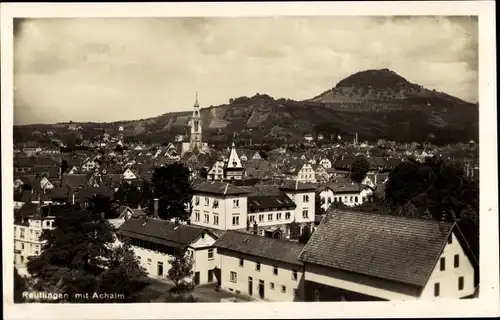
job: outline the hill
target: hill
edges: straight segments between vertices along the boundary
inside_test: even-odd
[[[251,97],[241,97],[230,99],[229,103],[202,109],[204,135],[211,143],[224,142],[234,139],[251,140],[255,143],[261,142],[300,141],[306,133],[322,133],[328,135],[352,136],[357,132],[361,140],[369,140],[386,139],[405,142],[410,141],[425,141],[430,136],[435,137],[435,143],[444,144],[462,141],[478,140],[478,106],[441,92],[427,89],[412,83],[389,69],[362,71],[343,79],[334,87],[311,99],[300,101],[285,99],[277,99],[265,94],[257,94]],[[124,126],[124,136],[136,140],[161,143],[172,139],[176,134],[186,132],[191,111],[164,114],[154,118],[133,121],[102,124],[89,123],[81,124],[85,137],[102,128],[111,134],[116,134],[119,126]],[[67,126],[59,124],[58,130],[66,131]],[[44,125],[35,130],[47,130]]]

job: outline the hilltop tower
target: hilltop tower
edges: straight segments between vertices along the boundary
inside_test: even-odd
[[[196,91],[196,99],[194,105],[191,124],[190,133],[190,149],[192,150],[196,149],[201,150],[202,148],[202,124],[199,105],[198,98],[198,94]]]

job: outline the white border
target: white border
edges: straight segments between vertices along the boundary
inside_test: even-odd
[[[260,3],[139,3],[121,4],[99,3],[91,4],[81,3],[35,4],[1,3],[1,28],[2,132],[2,183],[3,235],[4,315],[6,319],[25,319],[38,318],[61,319],[80,318],[92,319],[107,318],[133,319],[142,318],[220,318],[273,318],[277,317],[300,318],[364,317],[368,318],[385,317],[489,316],[500,315],[499,291],[498,236],[496,105],[496,71],[495,6],[494,1],[477,1],[397,2],[326,2]],[[271,16],[276,15],[479,15],[479,66],[480,130],[480,203],[481,267],[480,298],[471,300],[442,300],[438,302],[421,302],[417,301],[399,302],[329,303],[289,303],[191,304],[187,306],[182,304],[84,305],[12,304],[13,225],[12,204],[13,194],[12,185],[13,177],[12,136],[13,114],[13,17],[152,17],[187,16]]]

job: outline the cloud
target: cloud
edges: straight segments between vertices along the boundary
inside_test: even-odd
[[[477,19],[468,17],[343,17],[196,18],[78,19],[24,19],[15,23],[15,123],[74,121],[110,121],[145,118],[172,111],[189,110],[194,99],[194,92],[198,89],[202,106],[215,105],[227,102],[229,98],[260,93],[300,100],[316,96],[350,74],[367,69],[389,68],[413,82],[475,102],[478,89],[477,76]]]

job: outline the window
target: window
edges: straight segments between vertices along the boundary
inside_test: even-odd
[[[214,258],[214,250],[212,249],[208,249],[208,260],[213,260]]]
[[[255,216],[254,215],[250,215],[249,218],[249,222],[253,223],[255,220]]]
[[[272,282],[270,282],[270,290],[274,290],[274,283]]]
[[[241,258],[239,260],[239,266],[242,267],[244,266],[244,260],[245,259]]]
[[[233,216],[232,219],[232,224],[235,225],[239,225],[239,216]]]
[[[209,214],[204,214],[204,221],[205,223],[209,223]]]
[[[25,230],[26,229],[22,228],[20,230],[20,238],[25,238]]]
[[[23,251],[25,247],[24,243],[21,243],[21,248]]]
[[[350,196],[350,200],[349,200],[352,204],[353,200],[353,196]]]
[[[297,271],[295,270],[293,270],[292,275],[292,279],[296,281],[298,278]]]
[[[315,288],[314,291],[314,301],[320,301],[320,294],[319,290]]]
[[[259,216],[259,222],[263,222],[264,220],[264,215],[262,214],[260,215]]]
[[[275,266],[273,268],[273,273],[274,275],[278,275],[278,268],[279,267]]]
[[[218,215],[214,215],[214,225],[218,225],[219,223],[219,216]]]
[[[290,212],[286,212],[285,215],[285,220],[290,220],[291,216],[291,213]]]
[[[20,256],[20,259],[21,263],[24,263],[24,256]]]
[[[273,214],[268,214],[268,221],[272,221],[273,219]]]
[[[200,200],[198,196],[195,196],[195,197],[194,201],[195,205],[199,205]]]
[[[442,257],[440,259],[440,271],[444,271],[445,269],[445,259],[446,258]]]
[[[157,264],[158,277],[159,276],[163,276],[163,262],[160,262],[160,260]]]
[[[439,296],[440,292],[440,285],[439,283],[435,283],[434,286],[434,296],[437,297]]]
[[[281,213],[277,213],[276,217],[277,215],[277,220],[281,220],[282,214]]]
[[[239,208],[239,199],[234,199],[233,202],[233,208]]]
[[[38,255],[39,253],[39,251],[37,249],[35,252],[35,255]]]
[[[209,206],[209,198],[205,197],[205,206]]]
[[[332,198],[330,197],[328,197],[328,202],[327,200],[328,204],[330,204],[332,203]]]
[[[151,265],[151,261],[152,261],[149,257],[147,260],[147,264],[150,265]]]
[[[261,270],[261,266],[260,262],[256,262],[256,271],[260,271]]]
[[[237,281],[237,273],[232,271],[230,273],[230,281],[236,283]]]
[[[218,208],[219,204],[218,200],[214,200],[213,207],[214,208]]]
[[[282,285],[281,287],[281,291],[282,293],[286,293],[286,286]]]
[[[309,202],[309,195],[303,195],[303,202]]]
[[[464,277],[462,276],[458,278],[458,290],[461,290],[459,291],[463,290],[464,286]]]
[[[199,221],[200,219],[200,212],[199,211],[195,211],[195,221]]]
[[[459,267],[459,256],[460,255],[456,254],[454,256],[454,267],[457,268]]]
[[[40,231],[36,231],[35,234],[35,240],[38,240],[40,236]]]
[[[358,196],[355,196],[355,202],[358,203]]]
[[[303,218],[308,218],[308,210],[307,209],[303,209],[303,210],[302,214]]]

